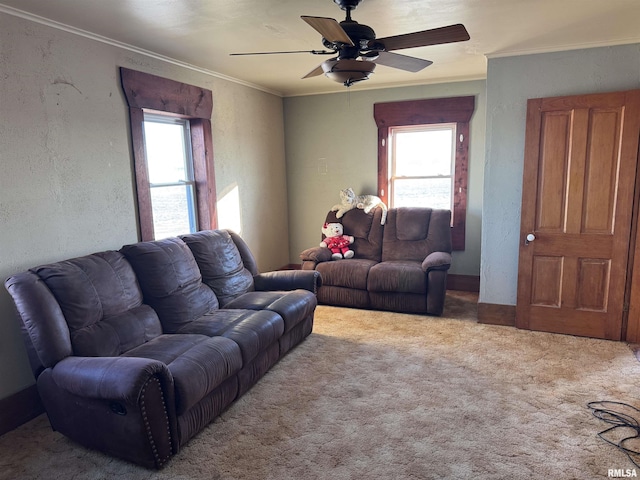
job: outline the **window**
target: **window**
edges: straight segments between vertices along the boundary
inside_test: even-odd
[[[465,250],[465,234],[469,137],[469,123],[475,107],[475,96],[459,97],[391,102],[374,104],[374,116],[378,129],[378,196],[389,206],[427,205],[428,198],[430,203],[440,196],[439,205],[452,210],[452,241],[454,250]],[[451,156],[436,154],[435,150],[442,148],[437,146],[447,143],[452,150]],[[417,140],[435,142],[429,148],[412,146]],[[451,188],[448,203],[444,195],[447,187]],[[448,171],[444,165],[450,162]]]
[[[215,182],[213,164],[211,127],[212,91],[140,72],[120,68],[122,85],[129,107],[140,233],[141,240],[146,241],[195,231],[199,229],[212,229],[217,227],[215,200]]]
[[[189,122],[184,119],[144,113],[144,138],[151,202],[153,225],[156,239],[169,237],[197,231],[196,199]]]
[[[389,140],[390,153],[389,207],[416,206],[427,206],[433,208],[453,210],[453,183],[455,168],[455,142],[456,124],[436,124],[405,127],[395,127],[390,129]]]

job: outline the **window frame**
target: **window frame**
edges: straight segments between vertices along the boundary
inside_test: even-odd
[[[177,125],[181,128],[183,147],[182,149],[185,172],[185,179],[178,181],[158,183],[149,182],[149,187],[150,191],[173,187],[188,187],[187,192],[187,212],[190,228],[189,232],[181,232],[184,233],[192,233],[198,230],[197,196],[196,192],[194,171],[193,164],[193,149],[191,143],[190,122],[186,119],[174,115],[153,113],[143,111],[143,115],[145,127],[145,147],[147,146],[146,129],[146,124],[149,123],[173,125]],[[147,169],[149,169],[149,157],[147,154]],[[156,222],[154,220],[154,238],[155,236],[155,226]]]
[[[149,177],[146,159],[144,137],[144,114],[148,113],[181,118],[189,121],[191,140],[198,230],[217,229],[216,199],[211,117],[213,104],[211,91],[200,87],[190,85],[138,71],[120,67],[120,73],[123,90],[129,109],[131,136],[136,187],[139,238],[142,242],[155,239],[151,201]]]
[[[452,225],[451,229],[453,249],[462,252],[465,248],[466,213],[467,197],[469,136],[469,124],[475,108],[475,96],[466,96],[379,103],[374,104],[374,117],[378,130],[378,196],[388,205],[389,175],[389,137],[391,128],[407,126],[456,123],[456,135],[455,174],[453,184],[453,198]]]
[[[453,182],[455,178],[455,156],[457,129],[455,123],[439,123],[437,124],[428,124],[405,126],[395,126],[389,128],[389,141],[388,145],[389,151],[390,165],[388,175],[388,190],[387,195],[389,208],[394,207],[395,190],[396,190],[395,182],[398,180],[420,180],[449,179],[450,186],[451,190],[450,195],[450,204],[449,209],[453,209]],[[435,131],[444,131],[446,130],[452,132],[450,147],[449,169],[447,175],[397,175],[398,162],[397,143],[398,145],[397,135],[405,133]]]

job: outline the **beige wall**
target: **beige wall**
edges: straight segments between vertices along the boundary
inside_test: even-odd
[[[377,189],[377,129],[373,116],[373,103],[417,99],[475,95],[476,109],[471,121],[470,130],[469,173],[466,247],[464,252],[454,252],[451,274],[480,275],[480,249],[486,104],[485,81],[474,81],[389,89],[361,90],[356,86],[346,93],[284,98],[287,168],[289,199],[290,253],[291,263],[299,263],[299,253],[306,248],[317,245],[321,236],[320,230],[328,210],[339,201],[339,190],[352,186],[357,193],[375,194]]]
[[[119,247],[137,241],[137,233],[127,108],[121,92],[118,67],[123,66],[212,89],[214,105],[212,122],[217,191],[219,200],[237,186],[238,202],[226,202],[225,212],[256,254],[261,270],[276,268],[289,262],[286,184],[282,101],[280,97],[138,53],[12,16],[0,13],[0,279],[4,279],[16,272],[44,263]],[[0,288],[0,399],[31,385],[33,381],[10,298],[4,288]]]

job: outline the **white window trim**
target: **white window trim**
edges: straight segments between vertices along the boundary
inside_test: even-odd
[[[388,144],[389,152],[388,196],[390,209],[394,207],[395,189],[395,181],[399,179],[430,180],[428,179],[442,179],[449,178],[451,183],[450,204],[449,208],[453,211],[454,205],[454,184],[455,174],[456,144],[457,128],[456,123],[450,123],[430,124],[393,127],[389,129],[389,140]],[[401,133],[415,131],[436,131],[445,130],[452,130],[451,156],[450,161],[449,175],[417,176],[400,176],[396,175],[397,156],[395,137],[397,133]]]

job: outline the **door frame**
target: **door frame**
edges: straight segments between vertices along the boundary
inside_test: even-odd
[[[621,143],[620,157],[628,158],[635,157],[635,166],[626,167],[635,171],[635,179],[632,185],[626,184],[633,196],[630,215],[629,235],[624,244],[626,248],[626,267],[619,282],[624,285],[623,305],[615,305],[620,323],[620,332],[617,331],[618,322],[615,326],[616,332],[607,329],[606,338],[636,342],[640,341],[640,233],[638,229],[638,216],[640,212],[640,167],[639,136],[626,137],[626,141]],[[525,159],[522,179],[538,178],[538,171],[540,148],[540,129],[541,125],[540,108],[544,101],[560,101],[564,98],[578,99],[578,97],[593,98],[604,95],[624,95],[624,109],[631,108],[635,112],[640,112],[640,90],[612,92],[533,99],[528,100],[526,126],[535,125],[533,134],[527,133],[525,140]],[[525,200],[530,204],[531,199],[525,199],[525,193],[523,189],[523,199],[519,243],[519,261],[522,261],[524,238],[530,230],[531,225],[535,225],[535,212],[525,208]],[[524,294],[519,288],[516,321],[516,326],[520,328],[529,328],[529,315],[524,313],[525,307],[522,301]],[[638,115],[624,116],[624,124],[634,132],[640,131]],[[522,284],[528,276],[518,266],[518,285]],[[537,158],[535,162],[526,160],[533,157]],[[627,118],[632,119],[629,126]],[[618,237],[618,243],[623,241]],[[529,152],[535,152],[534,156]]]

